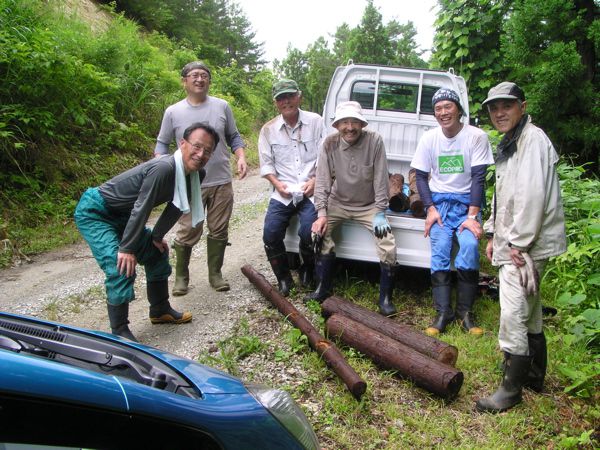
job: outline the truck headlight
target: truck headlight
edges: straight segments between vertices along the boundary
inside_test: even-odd
[[[246,385],[249,392],[280,422],[300,443],[307,450],[316,450],[320,449],[317,437],[312,427],[304,413],[290,395],[286,392],[278,389],[274,389],[255,384]]]

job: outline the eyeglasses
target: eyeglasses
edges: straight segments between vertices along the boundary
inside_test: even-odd
[[[187,78],[191,78],[194,80],[200,79],[204,80],[208,80],[210,78],[209,74],[208,74],[204,72],[193,72],[195,73],[191,73],[185,76]]]
[[[186,138],[185,141],[189,143],[193,148],[195,151],[203,153],[206,155],[211,155],[213,151],[213,148],[210,148],[206,146],[203,146],[199,144],[194,144],[189,141]]]

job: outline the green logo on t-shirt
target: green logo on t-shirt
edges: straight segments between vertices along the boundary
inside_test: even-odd
[[[447,174],[464,173],[464,168],[463,155],[452,155],[448,156],[439,156],[438,161],[440,174]]]

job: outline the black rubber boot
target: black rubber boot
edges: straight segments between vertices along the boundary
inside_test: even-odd
[[[432,294],[434,304],[437,314],[433,322],[425,331],[426,334],[430,336],[435,336],[445,331],[446,326],[456,318],[450,304],[451,286],[451,276],[449,271],[436,271],[431,274]]]
[[[396,266],[384,263],[380,263],[380,283],[379,300],[378,305],[380,314],[387,316],[391,316],[397,312],[392,300],[395,283]]]
[[[213,289],[219,292],[229,291],[230,287],[229,283],[225,280],[223,278],[221,270],[223,265],[225,250],[228,244],[227,239],[217,239],[207,236],[207,262],[209,283]]]
[[[299,248],[302,261],[302,264],[299,269],[299,278],[301,286],[305,289],[310,290],[314,289],[315,257],[314,253],[311,247],[304,245],[301,243]]]
[[[542,392],[547,368],[547,348],[546,339],[543,332],[539,334],[528,334],[529,353],[532,358],[531,368],[524,386],[536,392]]]
[[[129,322],[128,317],[129,307],[129,303],[125,303],[117,305],[114,305],[107,303],[108,316],[112,333],[135,342],[139,342],[134,335],[133,335],[128,326]]]
[[[285,297],[289,296],[290,291],[294,284],[289,267],[288,257],[284,245],[281,244],[273,247],[266,244],[264,247],[268,260],[277,279],[278,283],[278,289],[281,295]]]
[[[527,379],[531,366],[532,356],[513,355],[505,352],[504,374],[501,385],[491,396],[481,399],[476,402],[477,411],[496,413],[508,410],[522,401],[522,389]]]
[[[325,255],[319,255],[316,259],[316,272],[318,280],[318,283],[315,291],[305,297],[304,301],[315,300],[319,302],[323,301],[331,295],[332,287],[332,283],[333,267],[336,255],[333,252]]]
[[[462,328],[470,334],[477,336],[483,335],[483,329],[476,325],[474,315],[472,310],[478,291],[479,272],[476,270],[457,270],[457,295],[456,310],[457,316]]]
[[[172,308],[169,301],[168,284],[168,280],[162,280],[160,281],[147,281],[147,294],[150,305],[149,315],[151,323],[156,324],[180,324],[190,322],[192,319],[192,314],[189,312],[180,313]]]
[[[192,247],[176,244],[173,245],[176,255],[176,270],[175,283],[171,293],[175,296],[180,296],[188,294],[189,278],[189,264],[192,251]]]

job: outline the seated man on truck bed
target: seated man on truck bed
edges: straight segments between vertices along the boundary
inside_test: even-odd
[[[316,291],[306,298],[322,301],[330,295],[332,284],[332,268],[335,257],[332,231],[345,220],[352,220],[361,224],[374,234],[374,240],[381,267],[379,306],[381,314],[388,316],[396,312],[392,299],[396,262],[396,251],[395,240],[385,214],[389,201],[389,182],[386,155],[383,139],[377,132],[363,129],[368,123],[363,116],[360,104],[354,101],[339,103],[332,126],[339,130],[325,139],[318,161],[315,190],[315,205],[318,217],[312,226],[312,232],[324,239],[315,265],[319,281]]]
[[[424,331],[429,335],[434,336],[444,331],[447,325],[457,318],[465,330],[474,335],[483,335],[483,330],[475,324],[472,308],[478,290],[479,264],[478,242],[482,235],[482,228],[479,217],[484,191],[484,183],[487,165],[493,164],[493,157],[488,137],[484,131],[460,121],[463,111],[458,94],[454,90],[443,88],[435,92],[432,101],[434,115],[440,127],[428,131],[421,137],[411,164],[416,169],[418,190],[427,212],[424,235],[430,236],[431,248],[431,279],[433,300],[437,314],[432,324]],[[451,305],[451,254],[454,240],[458,241],[459,249],[454,261],[458,276],[456,314]]]

